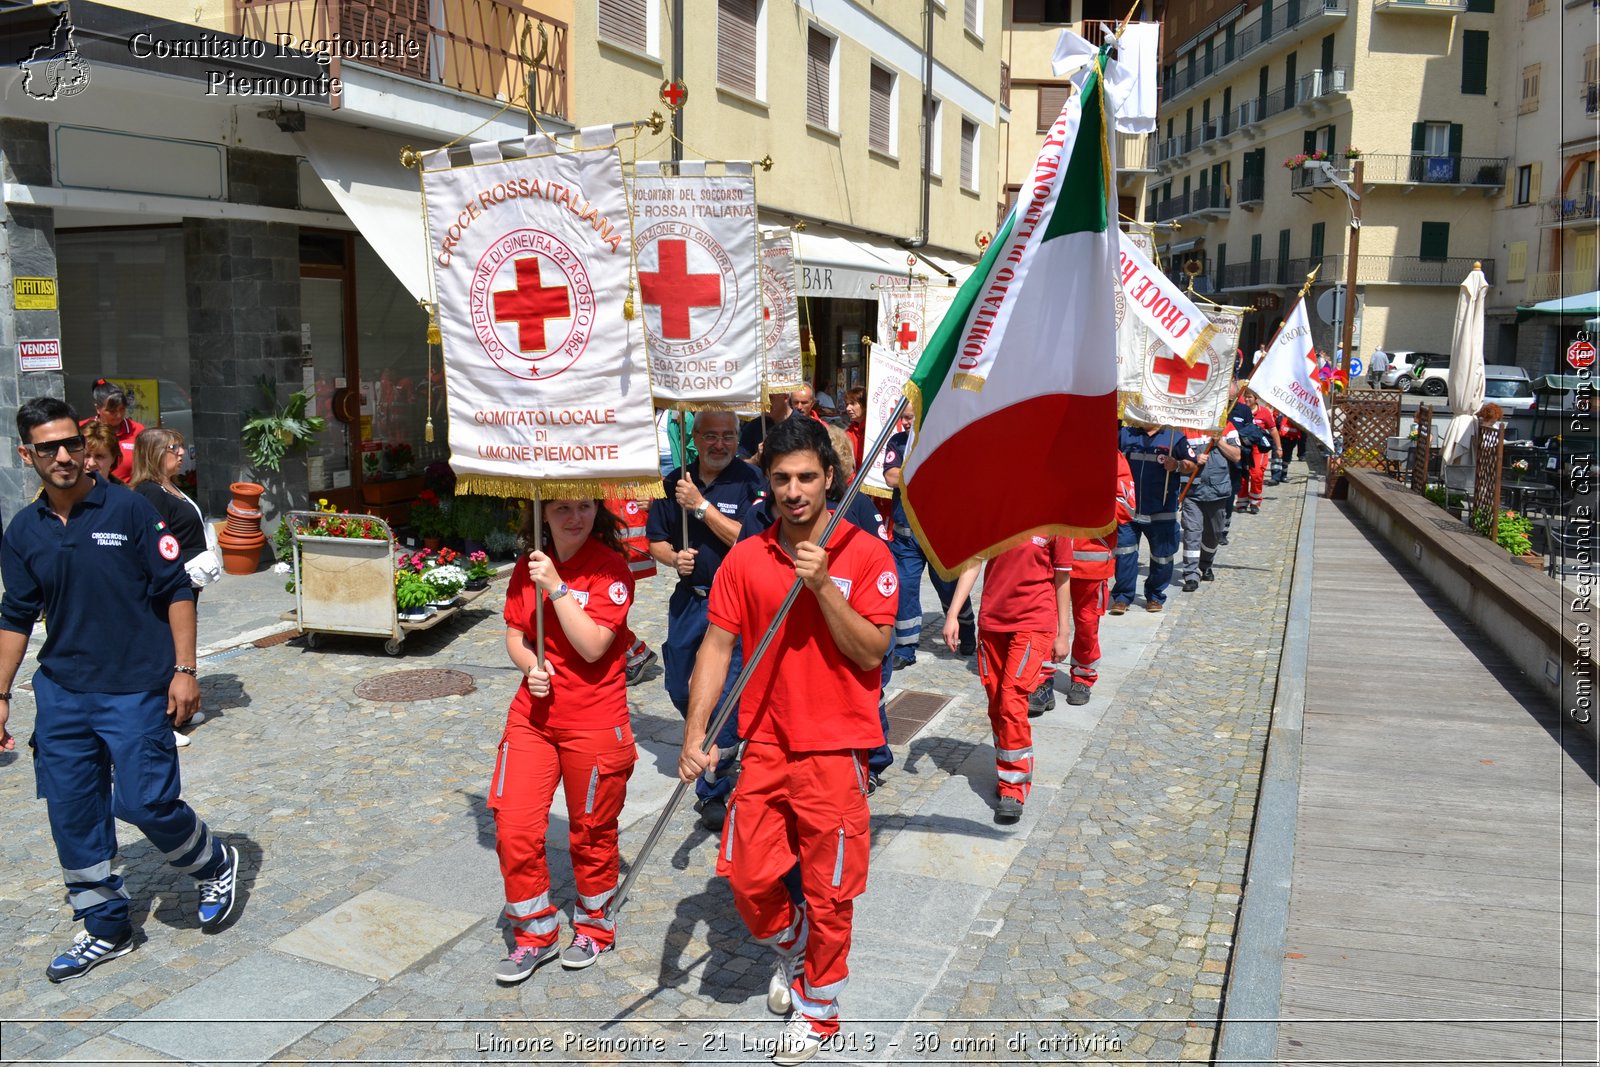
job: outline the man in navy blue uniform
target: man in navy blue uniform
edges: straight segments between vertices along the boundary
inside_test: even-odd
[[[1145,588],[1146,611],[1161,612],[1174,571],[1174,563],[1180,544],[1178,511],[1184,477],[1199,469],[1184,433],[1169,427],[1125,427],[1121,429],[1119,446],[1127,458],[1135,484],[1136,511],[1131,522],[1119,526],[1115,558],[1115,577],[1110,614],[1122,615],[1134,599],[1138,573],[1139,537],[1149,541],[1150,563]]]
[[[787,419],[792,414],[787,393],[775,392],[769,394],[768,405],[765,414],[749,421],[741,428],[738,446],[738,457],[759,468],[761,449],[765,436],[772,426]]]
[[[202,929],[217,929],[235,905],[238,851],[221,843],[183,800],[173,728],[184,726],[199,707],[194,596],[175,539],[146,499],[82,471],[85,441],[72,408],[56,398],[35,398],[18,410],[19,457],[40,474],[43,496],[15,515],[0,552],[5,591],[0,603],[0,749],[15,747],[8,730],[12,687],[33,626],[42,614],[50,621],[33,680],[36,709],[32,746],[38,795],[44,800],[74,917],[86,928],[45,970],[50,982],[63,982],[134,949],[134,936],[123,878],[111,870],[117,850],[114,818],[134,824],[175,868],[196,878],[200,891],[198,918]],[[117,641],[104,641],[108,619],[116,629]]]
[[[744,514],[761,495],[765,484],[758,469],[734,459],[740,433],[737,418],[730,412],[700,412],[693,433],[699,457],[688,469],[676,468],[664,479],[666,498],[651,503],[646,530],[651,556],[661,565],[675,571],[679,579],[670,599],[667,638],[662,647],[667,694],[681,715],[687,715],[690,677],[707,625],[707,600],[714,575],[726,552],[737,539]],[[703,826],[712,831],[720,830],[726,811],[726,797],[733,783],[724,777],[714,782],[696,781],[697,804]],[[717,741],[720,752],[732,757],[738,742],[737,715],[730,716]],[[742,665],[737,646],[723,693],[732,684]],[[689,514],[687,545],[683,538],[683,516]]]
[[[894,492],[892,500],[893,539],[889,546],[896,562],[899,591],[899,598],[893,654],[895,670],[914,665],[922,628],[921,583],[928,561],[915,536],[903,507],[900,491],[901,470],[909,443],[909,420],[904,421],[901,429],[887,440],[883,455],[883,480]],[[961,656],[970,656],[976,652],[976,621],[970,601],[963,603],[958,616],[958,651]],[[957,583],[941,578],[936,572],[929,575],[941,603],[941,610],[947,613]]]

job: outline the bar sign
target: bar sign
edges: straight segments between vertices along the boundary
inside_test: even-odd
[[[39,371],[62,370],[62,358],[60,339],[37,339],[35,340],[18,340],[17,347],[20,368],[22,372]]]
[[[19,277],[14,277],[14,309],[19,310],[54,310],[58,309],[57,296],[57,279],[52,277]]]

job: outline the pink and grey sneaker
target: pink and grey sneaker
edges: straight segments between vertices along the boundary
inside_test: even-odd
[[[612,950],[612,945],[602,945],[586,934],[577,933],[570,945],[560,953],[561,966],[565,969],[574,970],[587,968],[595,963],[601,953]]]

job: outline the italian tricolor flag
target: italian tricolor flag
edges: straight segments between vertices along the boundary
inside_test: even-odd
[[[1113,530],[1117,439],[1117,366],[1114,304],[1118,258],[1113,174],[1107,140],[1111,130],[1102,84],[1104,53],[1085,70],[1048,135],[1016,206],[936,331],[906,386],[917,434],[903,473],[902,501],[934,568],[948,578],[973,559],[993,557],[1037,531],[1091,537]]]

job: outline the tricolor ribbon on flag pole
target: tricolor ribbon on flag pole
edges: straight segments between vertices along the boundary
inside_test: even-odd
[[[423,194],[448,391],[451,463],[459,491],[528,499],[556,497],[650,497],[662,494],[643,337],[623,316],[631,256],[631,229],[614,129],[608,126],[579,131],[558,141],[541,134],[506,143],[487,142],[425,153],[421,158]]]

